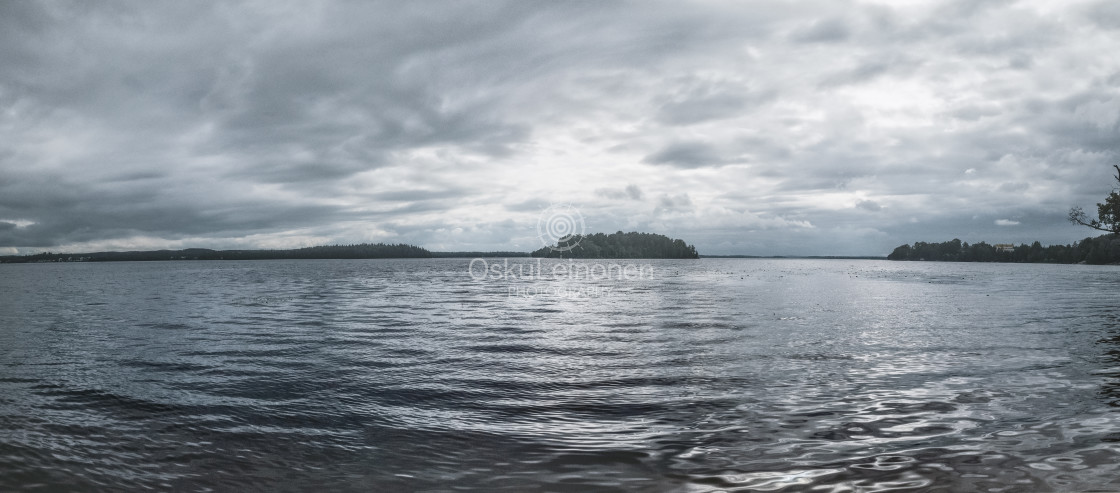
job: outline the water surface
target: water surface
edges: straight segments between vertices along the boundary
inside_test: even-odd
[[[1120,269],[1107,266],[921,263],[873,261],[727,259],[649,262],[653,274],[627,279],[569,279],[546,275],[472,280],[467,259],[437,259],[0,265],[0,490],[81,489],[448,491],[465,489],[524,491],[1027,491],[1120,490]]]

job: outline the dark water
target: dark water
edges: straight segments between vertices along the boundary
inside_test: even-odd
[[[1120,490],[1120,267],[775,260],[652,261],[653,274],[627,280],[519,279],[471,280],[467,260],[295,261],[0,265],[0,490],[233,490],[786,491],[1021,491]]]

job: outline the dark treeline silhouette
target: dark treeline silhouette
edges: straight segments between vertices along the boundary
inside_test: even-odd
[[[195,260],[256,260],[279,259],[343,259],[519,257],[610,258],[699,258],[694,247],[658,234],[619,232],[611,235],[598,234],[567,238],[563,241],[578,242],[579,246],[567,252],[553,252],[546,247],[533,253],[504,251],[484,252],[432,252],[420,247],[404,244],[366,244],[319,246],[285,250],[217,250],[197,248],[174,250],[80,253],[46,253],[18,256],[0,256],[0,263],[82,262]]]
[[[719,258],[728,259],[734,258],[755,259],[815,259],[838,260],[882,260],[886,257],[880,256],[860,256],[838,255],[820,255],[798,256],[776,255],[766,256],[737,254],[735,255],[699,255],[700,258]]]
[[[433,254],[424,248],[405,244],[378,244],[367,244],[321,246],[284,250],[216,250],[195,248],[180,250],[170,250],[84,253],[76,254],[50,252],[32,255],[0,257],[0,261],[5,263],[121,261],[196,260],[255,260],[278,259],[356,259],[379,258],[431,258]]]
[[[476,252],[432,252],[432,258],[471,258],[494,257],[500,258],[511,257],[529,257],[531,253],[525,252],[497,251],[488,252],[474,251]]]
[[[593,259],[606,258],[647,258],[692,259],[700,258],[693,246],[686,244],[683,240],[670,238],[659,234],[632,232],[626,233],[619,231],[612,234],[597,233],[588,235],[574,235],[563,238],[553,248],[545,247],[531,253],[531,257],[566,258],[589,258]]]
[[[912,245],[900,245],[888,256],[889,260],[980,262],[1058,263],[1069,264],[1075,263],[1102,264],[1120,263],[1120,235],[1112,234],[1094,238],[1090,237],[1069,245],[1057,245],[1043,246],[1037,241],[1030,245],[1021,244],[1011,249],[1002,249],[984,242],[971,244],[955,239],[951,241],[940,243],[917,242]]]

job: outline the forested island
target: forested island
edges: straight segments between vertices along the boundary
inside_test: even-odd
[[[1057,263],[1064,264],[1084,263],[1089,264],[1109,264],[1120,263],[1120,235],[1112,234],[1094,238],[1090,237],[1069,245],[1057,245],[1043,246],[1037,241],[1029,245],[994,245],[982,242],[972,244],[956,239],[941,243],[918,242],[899,246],[888,256],[888,260],[931,261],[977,262]]]
[[[609,259],[635,259],[639,258],[680,259],[699,259],[695,246],[686,244],[682,239],[674,239],[658,234],[633,232],[625,233],[619,231],[611,234],[598,233],[587,235],[573,235],[560,239],[555,246],[548,246],[532,252],[531,257],[558,258]]]

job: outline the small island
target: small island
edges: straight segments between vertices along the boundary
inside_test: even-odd
[[[591,259],[698,259],[699,255],[693,245],[689,245],[680,239],[673,239],[660,234],[619,231],[611,234],[598,233],[587,235],[571,235],[560,239],[555,246],[548,246],[532,252],[531,257]]]

